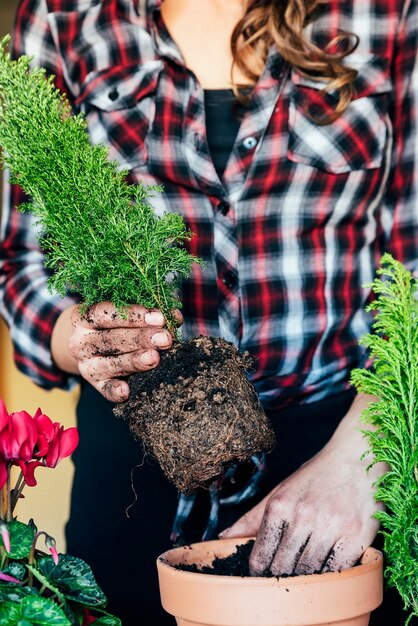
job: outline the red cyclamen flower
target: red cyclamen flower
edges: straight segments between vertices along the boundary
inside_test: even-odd
[[[0,398],[0,489],[2,489],[6,483],[7,479],[7,466],[11,463],[15,464],[28,461],[32,459],[38,435],[36,426],[32,418],[26,411],[22,411],[9,414],[6,409],[4,403]]]
[[[34,453],[34,449],[38,438],[38,432],[33,418],[25,411],[15,412],[8,415],[4,403],[0,399],[0,459],[3,461],[28,461],[32,459]]]
[[[63,459],[71,455],[77,446],[79,441],[79,437],[77,429],[73,427],[65,430],[63,426],[61,426],[57,423],[54,424],[55,430],[54,437],[50,443],[45,458],[45,466],[53,468]]]
[[[38,432],[37,449],[35,456],[39,457],[43,457],[47,453],[49,444],[53,440],[55,433],[55,425],[49,417],[42,413],[42,409],[38,408],[33,418]]]
[[[4,486],[7,480],[7,467],[8,463],[20,466],[25,482],[29,486],[37,485],[34,472],[40,464],[54,469],[60,460],[71,455],[77,446],[79,440],[77,428],[64,429],[58,422],[54,422],[38,408],[33,418],[25,411],[8,414],[4,402],[0,399],[0,490]]]
[[[85,608],[84,609],[84,618],[82,624],[82,626],[88,626],[93,623],[97,620],[97,617],[92,616],[89,610]]]
[[[44,462],[36,460],[38,461],[19,462],[18,464],[23,474],[24,479],[27,486],[32,487],[36,486],[37,484],[34,474],[35,469],[39,466],[45,466]]]

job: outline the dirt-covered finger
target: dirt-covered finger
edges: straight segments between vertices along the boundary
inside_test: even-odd
[[[361,543],[360,544],[357,538],[346,536],[340,538],[334,545],[322,569],[323,572],[338,571],[350,568],[355,565],[368,546]]]
[[[183,324],[184,320],[184,318],[180,310],[178,309],[174,309],[172,312],[173,318],[175,319],[179,326]]]
[[[269,570],[274,575],[289,575],[294,572],[300,556],[306,547],[309,541],[309,533],[304,529],[298,528],[293,524],[286,523],[283,527],[280,543],[272,561]]]
[[[115,379],[110,379],[108,380],[100,381],[95,387],[108,401],[117,403],[126,401],[129,396],[129,387],[126,381],[119,380]]]
[[[286,522],[282,519],[265,514],[263,519],[250,557],[249,564],[250,574],[254,576],[261,575],[269,570],[275,554],[280,543],[283,532],[286,526]],[[268,513],[268,506],[265,511]]]
[[[159,364],[159,354],[157,350],[153,349],[148,350],[141,350],[116,356],[98,357],[85,360],[79,364],[79,369],[82,376],[87,380],[93,384],[104,380],[128,376],[136,372],[147,371]]]
[[[304,549],[301,553],[293,573],[300,575],[304,575],[322,572],[321,571],[330,554],[333,541],[331,540],[324,541],[324,537],[319,537],[312,534]]]
[[[163,327],[165,323],[164,317],[162,313],[156,309],[148,309],[140,305],[132,305],[120,311],[111,302],[102,302],[93,305],[86,310],[80,317],[81,323],[93,328],[98,328],[102,329],[111,328],[125,328],[147,326],[154,326]]]
[[[147,327],[145,328],[126,328],[108,329],[97,331],[93,331],[84,337],[84,343],[82,351],[85,357],[107,356],[109,357],[137,351],[140,349],[145,350],[154,348],[161,349],[168,349],[172,344],[173,339],[170,333],[166,329],[160,328]]]

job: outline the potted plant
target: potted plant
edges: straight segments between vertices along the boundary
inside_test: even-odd
[[[268,577],[234,576],[196,572],[180,569],[184,565],[194,564],[199,569],[208,571],[216,559],[228,558],[244,543],[248,543],[247,539],[229,539],[204,542],[170,550],[160,556],[157,562],[162,605],[164,609],[176,617],[178,626],[329,626],[334,623],[343,626],[367,626],[370,614],[382,601],[382,554],[370,547],[363,556],[361,564],[349,570],[291,577]]]
[[[35,214],[41,229],[40,244],[46,253],[46,265],[51,270],[50,287],[63,296],[69,291],[79,294],[88,318],[89,305],[110,300],[122,312],[128,304],[140,304],[161,310],[176,340],[172,350],[162,353],[159,368],[129,378],[130,398],[115,409],[117,415],[128,420],[134,434],[142,439],[147,450],[156,457],[169,479],[184,493],[190,493],[198,487],[209,485],[231,462],[248,460],[254,453],[273,447],[273,435],[254,389],[244,374],[251,363],[247,355],[240,355],[234,346],[220,338],[200,337],[180,342],[173,310],[181,305],[177,292],[180,278],[187,276],[198,261],[184,247],[191,236],[180,215],[173,213],[157,216],[149,203],[152,194],[162,192],[160,187],[129,186],[126,172],[119,170],[115,162],[109,162],[106,147],[90,145],[83,116],[72,114],[66,97],[60,94],[41,68],[29,69],[30,59],[24,56],[13,62],[6,51],[7,37],[0,42],[0,146],[3,150],[3,161],[10,168],[13,178],[32,199],[31,204],[21,208]]]
[[[0,626],[87,626],[94,623],[98,626],[121,626],[120,620],[106,611],[106,598],[98,585],[90,568],[83,560],[66,554],[58,554],[54,539],[43,530],[39,531],[32,519],[27,524],[17,520],[14,511],[25,486],[36,487],[35,470],[39,467],[54,468],[62,459],[71,455],[78,443],[78,433],[76,428],[65,429],[58,422],[54,422],[39,409],[32,416],[25,411],[8,413],[2,400],[0,400],[0,613]],[[39,550],[39,541],[43,539],[48,553]],[[20,468],[15,481],[14,477],[16,468]]]
[[[373,332],[365,336],[361,342],[370,350],[371,367],[353,370],[352,381],[357,390],[376,398],[362,414],[363,422],[373,427],[364,430],[376,463],[387,463],[388,470],[376,483],[376,499],[386,505],[386,510],[377,513],[384,539],[385,573],[388,584],[397,588],[404,602],[406,625],[414,616],[418,618],[418,299],[418,280],[401,264],[385,253],[379,272],[380,276],[370,286],[376,297],[366,309],[374,312]],[[218,558],[230,557],[245,540],[230,539],[197,544],[171,550],[160,556],[157,562],[162,603],[165,609],[175,616],[179,625],[253,626],[258,623],[267,626],[329,624],[337,623],[346,626],[367,626],[370,612],[380,604],[382,597],[382,554],[371,548],[366,550],[359,565],[343,571],[294,577],[252,578],[244,571],[238,576],[229,577],[210,570]]]

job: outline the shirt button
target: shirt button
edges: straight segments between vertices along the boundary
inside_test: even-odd
[[[230,204],[227,202],[222,200],[222,201],[219,202],[217,206],[217,210],[223,215],[226,216],[228,213],[230,209]]]
[[[254,148],[257,144],[257,139],[251,135],[243,140],[243,145],[245,149],[250,150]]]
[[[108,98],[112,101],[114,101],[118,99],[119,95],[118,89],[114,88],[108,93]]]
[[[237,283],[237,275],[232,271],[226,271],[223,276],[222,279],[223,284],[229,289],[231,289],[235,287]]]

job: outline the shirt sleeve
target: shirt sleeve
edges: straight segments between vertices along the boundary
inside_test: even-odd
[[[0,312],[9,327],[14,349],[15,362],[18,368],[40,386],[48,389],[54,387],[71,388],[77,379],[66,374],[56,367],[52,359],[50,348],[52,330],[57,319],[61,312],[76,302],[74,297],[63,298],[48,291],[47,282],[49,275],[44,265],[44,257],[38,245],[37,230],[34,217],[29,213],[20,213],[15,209],[28,199],[18,186],[9,184],[7,170],[4,177],[4,182],[0,244]],[[22,0],[17,11],[12,41],[12,54],[15,59],[23,53],[33,57],[32,64],[45,67],[47,72],[56,76],[56,84],[59,89],[66,91],[60,63],[55,50],[48,24],[45,0]]]
[[[418,269],[418,2],[411,0],[405,3],[394,56],[392,68],[393,93],[390,113],[393,127],[392,166],[389,175],[383,206],[382,218],[386,237],[386,250],[416,273]]]

